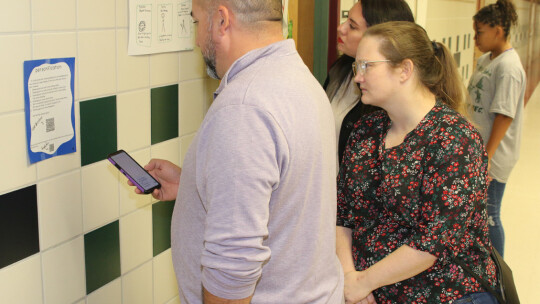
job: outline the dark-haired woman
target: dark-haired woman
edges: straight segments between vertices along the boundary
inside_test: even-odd
[[[501,203],[507,181],[511,172],[519,157],[521,138],[525,88],[526,88],[526,76],[518,55],[511,45],[509,38],[511,27],[517,24],[517,15],[513,2],[506,0],[499,0],[494,4],[488,5],[477,12],[473,18],[476,44],[479,50],[486,53],[478,59],[475,72],[471,78],[468,89],[470,95],[469,108],[471,118],[478,128],[482,136],[488,154],[489,164],[488,210],[490,238],[494,246],[502,256],[504,252],[504,232],[500,217]]]
[[[377,107],[365,105],[360,100],[360,91],[354,82],[351,68],[360,39],[368,27],[381,23],[391,21],[407,21],[414,22],[414,17],[407,3],[403,0],[360,0],[350,9],[348,19],[338,27],[338,48],[342,55],[338,58],[329,71],[324,87],[331,102],[336,124],[336,133],[338,140],[338,160],[340,163],[346,143],[354,123],[361,117],[366,114],[378,109]]]
[[[487,174],[487,158],[479,132],[458,112],[464,100],[465,90],[451,53],[444,45],[430,41],[424,29],[412,22],[389,22],[370,27],[361,39],[353,68],[356,75],[354,79],[360,86],[363,103],[385,109],[364,116],[356,124],[347,144],[338,177],[337,253],[345,274],[345,298],[347,303],[373,303],[372,295],[378,303],[496,303],[496,299],[484,290],[476,280],[457,265],[455,259],[461,260],[494,288],[497,282],[495,265],[490,256],[491,246],[488,235],[486,204]]]

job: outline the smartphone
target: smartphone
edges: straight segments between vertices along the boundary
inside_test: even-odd
[[[155,179],[142,167],[127,153],[123,149],[108,155],[108,160],[124,174],[140,191],[146,194],[152,193],[155,189],[159,189],[161,186],[159,182]]]

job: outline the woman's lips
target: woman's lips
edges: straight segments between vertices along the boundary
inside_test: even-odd
[[[343,43],[343,41],[339,36],[337,41],[339,42],[337,43]]]

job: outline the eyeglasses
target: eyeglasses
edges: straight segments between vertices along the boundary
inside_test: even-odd
[[[390,60],[378,60],[368,61],[363,60],[359,61],[356,61],[352,63],[352,67],[354,76],[356,76],[358,74],[362,76],[365,75],[367,69],[372,63],[385,62],[390,62]]]

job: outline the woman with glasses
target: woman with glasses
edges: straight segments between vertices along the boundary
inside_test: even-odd
[[[353,125],[361,116],[379,109],[375,107],[364,105],[360,100],[360,92],[358,87],[354,84],[351,68],[359,42],[363,34],[370,26],[389,21],[407,21],[414,22],[414,18],[408,4],[403,0],[360,0],[349,11],[348,19],[338,27],[338,49],[342,54],[331,67],[327,78],[325,82],[324,87],[330,100],[336,124],[336,133],[338,140],[338,161],[341,162],[343,151]]]
[[[365,116],[356,123],[345,150],[338,178],[337,252],[345,273],[345,303],[428,303],[469,303],[473,297],[477,303],[496,303],[495,297],[483,290],[477,281],[456,265],[456,259],[461,260],[494,287],[497,282],[495,263],[490,259],[486,206],[487,172],[487,158],[479,132],[459,113],[465,91],[452,56],[444,45],[430,41],[424,29],[411,22],[390,22],[370,27],[361,39],[353,66],[354,80],[360,86],[363,103],[384,109]]]

